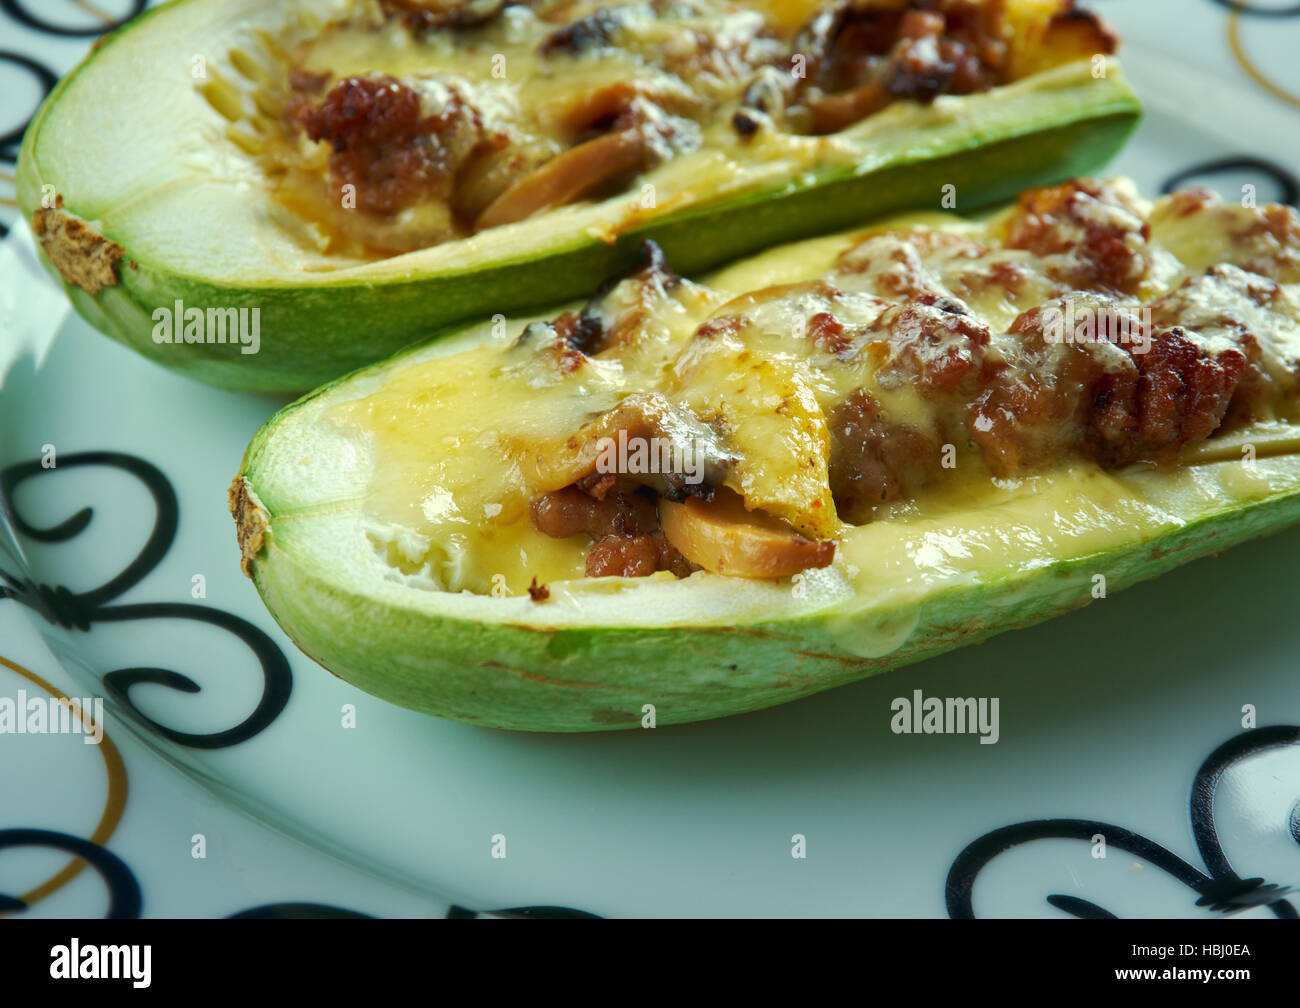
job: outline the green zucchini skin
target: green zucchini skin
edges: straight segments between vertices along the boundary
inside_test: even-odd
[[[272,614],[301,650],[340,678],[377,697],[417,712],[484,726],[535,732],[587,732],[641,727],[643,704],[654,703],[658,726],[706,720],[782,704],[1046,620],[1091,602],[1092,574],[1104,570],[1109,593],[1154,577],[1182,564],[1300,521],[1300,490],[1210,515],[1153,539],[1106,555],[1071,558],[1026,574],[974,588],[953,589],[926,599],[918,612],[880,611],[860,614],[863,621],[917,620],[904,645],[882,658],[862,658],[844,652],[838,635],[819,617],[722,627],[544,629],[518,625],[471,623],[383,605],[345,589],[274,542],[274,534],[253,566],[255,584]]]
[[[258,431],[249,445],[231,494],[246,570],[272,616],[301,650],[333,674],[371,695],[421,713],[482,726],[533,732],[579,733],[641,727],[644,704],[654,704],[656,725],[684,724],[772,707],[907,665],[1078,609],[1093,601],[1094,575],[1104,573],[1108,595],[1195,560],[1300,523],[1300,466],[1289,460],[1274,489],[1262,496],[1217,501],[1156,536],[1118,533],[1115,550],[1072,555],[1033,569],[994,573],[973,585],[949,585],[925,594],[918,602],[892,599],[877,605],[843,604],[799,615],[775,609],[768,617],[728,622],[702,610],[696,626],[547,626],[547,604],[532,606],[516,619],[470,620],[448,613],[435,592],[420,592],[415,604],[397,603],[355,589],[332,556],[324,562],[302,546],[301,528],[310,521],[311,495],[293,481],[294,460],[315,454],[292,427],[308,427],[350,383],[396,368],[423,351],[412,347],[389,360],[335,380],[280,410]],[[893,642],[883,654],[860,643],[883,638]],[[255,528],[256,541],[250,550],[244,525]]]
[[[405,274],[393,278],[247,284],[179,273],[107,228],[103,234],[126,250],[116,269],[120,282],[93,295],[65,283],[47,260],[47,269],[64,286],[76,310],[94,327],[158,363],[214,386],[265,393],[295,394],[390,355],[412,342],[447,332],[465,320],[529,310],[589,293],[598,281],[628,269],[645,237],[656,239],[678,271],[695,274],[761,248],[825,232],[894,211],[938,206],[943,185],[956,186],[957,208],[963,212],[1009,198],[1025,188],[1091,172],[1105,164],[1123,144],[1141,116],[1138,101],[1117,70],[1103,79],[1079,82],[1049,93],[1018,98],[1024,107],[995,107],[931,142],[924,133],[900,142],[900,150],[880,152],[871,170],[790,179],[783,188],[655,217],[608,243],[590,235],[555,236],[547,233],[548,214],[535,218],[538,252],[523,242],[511,259],[469,269]],[[26,133],[17,168],[18,202],[28,220],[40,204],[43,183],[63,192],[62,177],[78,170],[104,171],[104,166],[68,166],[41,147],[42,128],[56,116],[71,83],[110,57],[121,37],[161,22],[165,12],[199,4],[200,0],[184,0],[161,7],[116,33],[68,76],[45,102]],[[244,356],[231,344],[158,344],[153,341],[153,312],[179,301],[188,306],[260,309],[260,352]],[[64,209],[76,217],[82,214],[71,201]]]

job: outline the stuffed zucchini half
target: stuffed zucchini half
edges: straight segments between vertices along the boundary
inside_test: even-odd
[[[251,390],[301,392],[459,322],[553,304],[630,267],[644,238],[655,238],[679,270],[697,272],[755,250],[905,208],[940,203],[966,209],[1103,165],[1129,134],[1140,109],[1111,56],[1117,40],[1104,24],[1065,0],[758,0],[630,0],[603,4],[589,0],[175,0],[106,39],[52,94],[27,130],[18,167],[18,200],[75,306],[91,323],[144,355],[213,384]]]
[[[929,213],[771,250],[697,283],[681,277],[653,244],[630,275],[545,318],[487,322],[346,377],[282,410],[254,438],[230,493],[244,565],[273,615],[308,656],[364,690],[417,711],[516,730],[583,731],[638,726],[649,703],[662,726],[778,704],[1047,618],[1211,552],[1300,519],[1300,217],[1287,206],[1246,207],[1191,189],[1146,204],[1127,182],[1081,179],[1026,192],[1016,204],[980,220]]]

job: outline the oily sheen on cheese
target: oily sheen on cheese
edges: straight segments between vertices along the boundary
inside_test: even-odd
[[[257,112],[241,142],[258,158],[279,203],[291,210],[300,238],[335,256],[374,259],[442,244],[568,206],[627,193],[645,209],[693,197],[692,186],[714,197],[779,165],[787,178],[801,170],[861,167],[861,158],[835,139],[896,103],[922,107],[1010,87],[1032,75],[1115,51],[1118,40],[1104,22],[1062,0],[817,3],[747,5],[724,0],[542,0],[522,4],[506,0],[356,0],[282,47],[282,66],[251,75],[266,84],[253,99]],[[207,92],[229,118],[242,118],[241,101],[215,84]]]
[[[654,396],[710,435],[718,490],[807,539],[836,542],[834,565],[856,576],[894,533],[920,532],[934,565],[975,563],[1000,514],[1032,528],[1036,508],[1059,536],[1102,545],[1109,529],[1161,528],[1169,521],[1160,494],[1196,491],[1195,461],[1223,443],[1232,459],[1246,438],[1264,455],[1270,442],[1293,445],[1296,391],[1300,381],[1300,233],[1293,210],[1224,204],[1205,192],[1179,193],[1146,205],[1126,182],[1084,182],[1029,193],[1018,204],[980,221],[937,213],[913,215],[764,253],[695,284],[654,261],[588,303],[543,320],[495,320],[468,333],[451,351],[393,370],[372,393],[335,408],[334,422],[365,433],[376,461],[364,507],[373,542],[398,576],[444,590],[489,593],[583,578],[590,570],[591,536],[543,534],[534,517],[535,502],[553,488],[586,431]],[[1101,340],[1084,349],[1050,340],[1049,308],[1098,313],[1098,327],[1133,319],[1133,343]],[[1172,376],[1205,379],[1194,405],[1154,388]],[[885,447],[865,462],[853,438],[875,438]],[[1129,377],[1132,416],[1113,413]],[[1158,403],[1185,410],[1173,419],[1154,415]],[[1221,401],[1212,410],[1200,402],[1217,389]],[[582,333],[600,332],[597,343],[581,344]],[[868,476],[874,498],[859,494]]]

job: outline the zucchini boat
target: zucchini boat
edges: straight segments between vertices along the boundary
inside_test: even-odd
[[[307,655],[366,692],[426,713],[508,729],[583,731],[638,726],[649,703],[660,726],[775,705],[1044,619],[1300,518],[1300,218],[1287,206],[1249,208],[1191,189],[1146,204],[1126,182],[1082,179],[1026,192],[1017,203],[980,221],[927,213],[769,251],[697,283],[678,276],[653,245],[631,275],[548,317],[480,324],[339,380],[279,412],[255,437],[229,493],[244,565],[273,615]]]
[[[729,0],[539,0],[529,3],[500,0],[175,0],[106,39],[51,95],[26,131],[16,190],[52,269],[86,320],[137,351],[211,384],[250,390],[301,392],[461,321],[554,304],[630,267],[644,238],[655,238],[680,270],[697,272],[764,247],[945,197],[964,210],[1104,164],[1132,130],[1140,109],[1113,60],[1116,39],[1104,24],[1064,0],[836,0],[763,0],[750,6]]]

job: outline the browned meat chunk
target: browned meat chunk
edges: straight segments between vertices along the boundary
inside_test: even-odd
[[[696,569],[664,537],[653,492],[626,481],[619,481],[612,486],[599,484],[599,498],[574,486],[540,496],[532,504],[533,522],[538,531],[554,538],[567,538],[585,533],[595,540],[587,558],[586,573],[589,577],[616,576],[633,577],[646,576],[660,570],[667,570],[682,578]]]
[[[1010,247],[1024,249],[1041,256],[1062,256],[1063,260],[1047,270],[1050,276],[1071,288],[1111,292],[1134,293],[1148,269],[1147,243],[1151,228],[1128,196],[1112,185],[1091,179],[1076,179],[1054,186],[1032,189],[1021,195],[1017,213],[1009,223],[1006,244]]]
[[[1004,349],[1002,359],[985,367],[982,379],[983,389],[967,408],[969,431],[991,469],[1003,476],[1053,464],[1069,454],[1084,452],[1091,405],[1108,373],[1116,389],[1137,380],[1136,366],[1116,342],[1075,342],[1072,321],[1090,315],[1095,327],[1111,333],[1129,333],[1140,339],[1144,332],[1140,319],[1107,296],[1079,296],[1055,299],[1018,317],[1010,328],[1015,341]],[[1103,397],[1097,410],[1100,417],[1106,416],[1113,397]]]
[[[449,199],[455,173],[477,148],[496,142],[483,134],[476,114],[452,91],[444,107],[435,115],[425,115],[417,91],[383,73],[340,79],[317,107],[299,111],[300,124],[310,140],[327,142],[334,148],[328,161],[335,186],[353,185],[357,209],[388,216],[429,195]]]
[[[977,366],[990,339],[988,327],[973,316],[965,305],[955,298],[922,294],[914,302],[894,306],[886,310],[874,325],[888,329],[888,355],[881,365],[880,373],[882,384],[916,382],[929,391],[950,392],[959,388],[968,374]]]
[[[641,492],[636,486],[624,486],[603,493],[599,498],[584,492],[575,485],[538,497],[532,504],[532,515],[535,527],[544,534],[556,538],[566,538],[585,533],[599,539],[612,535],[629,537],[652,532],[659,525],[653,495]]]
[[[940,447],[934,439],[906,426],[890,423],[883,419],[878,403],[866,390],[858,390],[838,406],[830,418],[831,454],[829,465],[830,486],[839,516],[850,523],[861,524],[871,521],[875,507],[894,500],[913,496],[930,481],[938,468]]]
[[[666,542],[657,541],[654,535],[644,534],[630,537],[612,535],[604,537],[594,544],[589,552],[586,567],[586,574],[590,577],[616,576],[621,577],[645,577],[667,567],[660,564]]]
[[[1113,386],[1104,383],[1097,393],[1097,418],[1091,426],[1096,437],[1093,452],[1103,465],[1118,466],[1137,461],[1171,464],[1185,447],[1204,441],[1220,426],[1248,361],[1241,349],[1225,348],[1214,354],[1198,343],[1180,326],[1157,332],[1148,353],[1133,356],[1139,375],[1136,387],[1127,382]]]
[[[991,369],[987,387],[969,406],[970,432],[994,472],[1009,474],[1047,466],[1074,453],[1089,455],[1107,468],[1141,461],[1167,465],[1175,461],[1183,449],[1206,439],[1220,426],[1248,362],[1242,346],[1219,340],[1213,344],[1180,326],[1144,328],[1143,320],[1105,297],[1075,298],[1074,314],[1092,313],[1098,330],[1112,336],[1085,342],[1064,341],[1048,322],[1052,312],[1064,310],[1064,298],[1024,313],[1011,328],[1020,339],[1018,356]],[[1131,334],[1131,338],[1114,338],[1114,334]]]
[[[1262,348],[1250,325],[1260,309],[1270,309],[1282,293],[1279,285],[1269,278],[1225,263],[1212,266],[1199,276],[1189,278],[1178,288],[1153,302],[1150,307],[1154,324],[1166,327],[1182,326],[1210,340],[1228,341],[1246,356],[1246,364],[1224,418],[1224,424],[1237,424],[1265,418],[1278,399],[1291,393],[1300,383],[1300,360],[1291,360],[1288,374],[1277,376],[1269,374],[1262,361]]]
[[[809,104],[811,133],[833,133],[871,114],[896,98],[927,102],[942,94],[966,94],[989,89],[1002,80],[1007,48],[991,24],[992,12],[984,12],[978,3],[954,2],[941,5],[920,0],[890,8],[844,2],[815,16],[795,43],[794,51],[809,54],[812,65],[805,86],[817,89]]]

